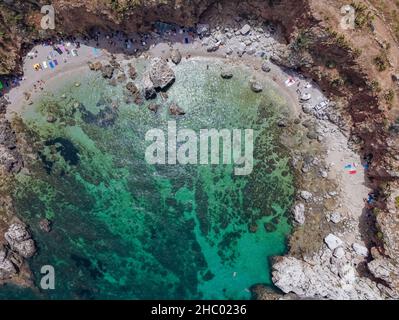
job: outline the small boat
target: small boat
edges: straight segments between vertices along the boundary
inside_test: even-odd
[[[49,65],[51,69],[54,69],[55,67],[54,63],[51,61],[49,61]]]

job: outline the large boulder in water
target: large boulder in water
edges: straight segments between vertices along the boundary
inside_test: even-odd
[[[102,75],[104,78],[111,79],[113,75],[114,69],[114,67],[110,65],[106,65],[101,68]]]
[[[132,82],[128,82],[126,85],[126,89],[134,96],[138,94],[139,90],[136,85]]]
[[[135,80],[137,76],[137,72],[135,67],[133,65],[129,64],[128,74],[130,78],[130,79]]]
[[[250,84],[251,90],[256,93],[258,93],[262,91],[263,91],[263,87],[262,84],[257,81],[251,81]]]
[[[156,98],[157,95],[153,82],[152,82],[148,73],[145,73],[143,76],[143,86],[144,96],[146,100],[152,99]]]
[[[172,62],[176,64],[176,65],[180,63],[182,59],[182,56],[179,50],[177,49],[173,49],[171,52],[171,58]]]
[[[101,70],[102,66],[102,63],[99,61],[95,61],[97,62],[92,63],[94,62],[90,62],[88,63],[90,70],[95,71]]]
[[[155,88],[158,88],[163,89],[171,85],[175,80],[175,75],[174,71],[170,68],[166,60],[162,58],[157,57],[152,60],[149,75],[152,82]]]

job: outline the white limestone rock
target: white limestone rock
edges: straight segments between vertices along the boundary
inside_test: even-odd
[[[324,238],[324,240],[329,249],[333,251],[334,250],[339,247],[343,245],[343,241],[339,238],[336,236],[332,234],[330,234]]]
[[[26,227],[23,224],[15,223],[12,224],[4,235],[5,238],[9,245],[12,250],[16,252],[21,256],[25,258],[29,258],[33,256],[36,252],[36,248],[34,242],[31,238],[31,236]]]
[[[367,257],[369,253],[369,250],[364,246],[357,243],[353,243],[352,247],[356,254],[362,256]]]
[[[333,212],[328,215],[328,220],[336,224],[342,221],[342,218],[340,213],[338,212]]]
[[[333,255],[334,257],[340,259],[344,257],[345,255],[345,251],[342,247],[338,247],[334,250]]]
[[[307,191],[301,191],[300,194],[301,198],[308,202],[309,201],[311,200],[313,196],[312,193],[311,193]]]
[[[155,88],[159,88],[163,89],[171,84],[175,81],[175,75],[174,71],[170,68],[166,60],[162,58],[156,57],[151,61],[151,65],[149,73],[150,78]]]
[[[366,278],[360,278],[355,269],[348,264],[342,266],[337,274],[331,272],[329,265],[325,265],[322,261],[312,261],[312,264],[298,259],[294,257],[287,256],[277,258],[273,266],[272,277],[273,283],[285,293],[295,293],[301,298],[345,300],[383,299],[375,283]]]
[[[246,35],[251,31],[251,27],[247,24],[245,25],[241,28],[240,32],[242,35]]]
[[[305,208],[303,203],[298,203],[293,209],[294,218],[296,222],[302,225],[305,223]]]

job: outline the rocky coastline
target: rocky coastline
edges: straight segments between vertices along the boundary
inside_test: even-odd
[[[300,109],[294,123],[282,117],[280,124],[287,136],[298,124],[304,128],[304,137],[293,146],[293,150],[302,150],[293,152],[292,168],[296,171],[298,192],[292,212],[295,229],[289,241],[289,251],[286,256],[273,258],[273,283],[282,291],[270,293],[267,289],[257,286],[255,292],[257,298],[292,299],[399,299],[399,273],[396,266],[399,260],[399,250],[396,232],[398,210],[398,137],[395,131],[395,123],[388,125],[389,119],[384,100],[371,88],[370,76],[357,59],[359,54],[326,26],[311,3],[302,0],[302,7],[281,1],[271,8],[265,8],[257,1],[244,2],[234,10],[228,3],[207,7],[206,2],[200,1],[204,14],[201,22],[195,14],[189,19],[182,19],[185,25],[197,24],[196,32],[201,48],[205,52],[243,63],[256,59],[263,62],[255,68],[267,74],[275,65],[297,71],[294,76],[307,76],[325,92],[326,100],[316,103],[305,101],[302,88],[294,98]],[[153,58],[151,70],[140,84],[134,83],[137,73],[133,65],[120,66],[118,60],[112,56],[107,62],[89,62],[90,70],[101,72],[102,76],[113,81],[126,81],[126,98],[136,102],[151,99],[157,94],[166,95],[166,89],[174,82],[173,64],[178,64],[186,54],[176,49],[166,52],[167,58]],[[0,252],[0,281],[15,279],[25,262],[35,251],[34,243],[23,222],[12,223],[13,216],[9,198],[2,196],[1,202],[8,203],[7,219],[0,229],[4,235],[4,247]],[[373,195],[372,202],[363,202],[363,206],[357,212],[351,211],[344,200],[346,191],[339,183],[340,176],[331,176],[335,166],[334,155],[337,150],[351,157],[359,157],[360,166],[366,166],[364,171],[365,189]],[[0,120],[0,140],[1,164],[5,175],[11,175],[22,169],[23,162],[16,138],[8,120],[3,116]],[[344,86],[336,86],[332,74],[322,66],[319,49],[326,58],[340,60],[338,75],[350,77],[352,81]],[[254,6],[260,10],[258,16],[250,19],[235,15],[237,9],[246,12]],[[283,17],[283,10],[291,9],[289,14],[304,19],[297,25],[289,25],[289,17]],[[182,115],[185,111],[171,101],[169,109],[172,115]],[[225,10],[232,15],[232,20],[224,21],[215,13]],[[305,26],[308,31],[306,48],[298,40]],[[255,80],[248,83],[255,92],[263,90]],[[222,70],[220,76],[227,80],[230,76],[228,70]],[[276,22],[264,25],[264,21],[272,17]],[[2,100],[1,110],[7,109],[7,101]],[[151,44],[151,34],[145,37],[147,42]],[[141,52],[149,50],[146,43]],[[151,111],[157,111],[157,106],[151,106]],[[173,22],[182,22],[180,17]],[[122,70],[125,78],[119,77]]]

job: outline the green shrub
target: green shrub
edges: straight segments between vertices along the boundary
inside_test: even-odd
[[[368,10],[368,6],[362,3],[356,3],[352,2],[351,4],[352,6],[355,10],[355,26],[356,28],[361,29],[368,25],[372,24],[371,23],[374,19],[375,18],[372,12]]]
[[[305,50],[309,48],[311,43],[311,39],[308,33],[303,31],[301,32],[300,32],[295,41],[295,47],[298,49],[303,50],[301,49]]]
[[[394,97],[394,93],[393,89],[390,89],[386,91],[384,95],[384,98],[387,103],[391,105],[393,103]]]
[[[377,68],[377,70],[381,72],[386,70],[387,69],[389,64],[388,61],[387,53],[383,52],[381,54],[375,57],[374,57],[373,61]]]

